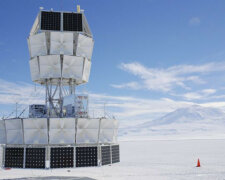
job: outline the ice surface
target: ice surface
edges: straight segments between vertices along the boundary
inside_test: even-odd
[[[0,178],[3,179],[5,178],[40,177],[54,176],[77,177],[73,179],[82,179],[82,177],[90,178],[100,180],[221,180],[225,179],[225,140],[179,140],[173,141],[169,140],[159,141],[126,141],[120,142],[121,154],[121,162],[110,166],[70,169],[69,173],[68,169],[46,170],[32,170],[24,169],[0,170]],[[195,167],[199,157],[201,164],[200,168]]]

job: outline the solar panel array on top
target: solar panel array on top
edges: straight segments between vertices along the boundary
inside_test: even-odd
[[[52,12],[42,11],[41,14],[41,30],[49,30],[60,31],[61,29],[61,12]],[[63,13],[63,31],[83,31],[82,18],[82,14],[80,13]]]
[[[61,13],[59,12],[48,12],[42,11],[41,14],[41,30],[51,30],[60,31],[61,23],[60,25],[61,21]]]
[[[63,13],[63,30],[66,31],[83,31],[82,22],[82,14],[80,13]]]

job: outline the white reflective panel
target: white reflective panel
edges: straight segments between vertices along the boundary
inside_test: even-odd
[[[50,121],[50,144],[70,144],[75,143],[75,118],[51,118]]]
[[[77,129],[77,132],[76,141],[78,144],[91,143],[97,143],[98,141],[98,129]]]
[[[47,118],[32,118],[30,119],[25,119],[23,120],[24,126],[24,138],[25,144],[47,144],[48,142],[48,133],[47,122]]]
[[[102,119],[101,122],[101,129],[118,129],[118,120],[114,119]]]
[[[7,136],[6,134],[7,138],[7,144],[23,144],[23,139],[22,124],[21,119],[11,119],[9,120],[5,120],[6,130]]]
[[[51,32],[50,43],[50,54],[60,54],[73,55],[73,33],[56,32]]]
[[[79,118],[77,122],[77,132],[76,141],[78,144],[87,143],[97,143],[98,141],[99,122],[100,119],[91,119]]]
[[[50,55],[48,56],[41,56],[39,57],[40,71],[40,77],[44,79],[49,78],[60,78],[61,76],[61,68],[60,55]]]
[[[99,127],[99,123],[100,119],[90,119],[82,118],[78,118],[77,127],[79,129],[98,129]]]
[[[10,120],[5,120],[6,130],[17,130],[22,129],[22,124],[21,119],[8,119]]]
[[[38,33],[40,34],[33,35],[29,37],[28,41],[31,57],[39,56],[44,55],[48,54],[47,53],[46,38],[46,37],[45,33]]]
[[[5,144],[6,142],[5,129],[4,121],[2,120],[0,120],[0,144]]]
[[[39,80],[40,76],[39,69],[39,65],[37,57],[34,58],[29,61],[30,67],[31,77],[33,82],[34,81]]]
[[[84,82],[88,82],[89,80],[90,71],[91,67],[91,62],[87,59],[85,59],[84,68],[83,77],[82,79]]]
[[[2,145],[0,145],[0,168],[1,168],[5,167],[3,166],[4,156],[4,149]]]
[[[77,80],[81,80],[82,79],[83,69],[84,58],[80,57],[73,56],[69,56],[65,55],[63,61],[63,67],[62,76],[65,78],[72,78]]]
[[[80,34],[78,36],[78,40],[76,54],[78,56],[87,57],[85,58],[91,59],[92,55],[92,54],[94,43],[93,39],[84,35]]]
[[[117,143],[117,129],[101,129],[100,132],[99,139],[99,143]]]

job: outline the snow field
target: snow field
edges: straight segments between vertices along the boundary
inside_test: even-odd
[[[155,140],[150,141],[124,141],[120,143],[121,151],[121,161],[120,163],[109,166],[89,168],[82,168],[70,169],[70,173],[67,169],[43,170],[32,170],[24,169],[0,170],[0,179],[18,178],[25,177],[37,177],[37,179],[44,178],[48,176],[55,176],[78,177],[76,179],[88,180],[92,179],[105,180],[174,180],[181,180],[185,179],[192,180],[221,180],[225,179],[225,140]],[[200,168],[195,167],[199,157],[201,164]]]

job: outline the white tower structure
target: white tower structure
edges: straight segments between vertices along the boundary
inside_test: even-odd
[[[78,8],[78,12],[61,12],[40,10],[30,32],[28,39],[28,43],[30,55],[30,69],[32,81],[45,86],[46,93],[45,104],[36,104],[30,105],[29,118],[23,118],[17,117],[9,119],[0,120],[0,167],[11,168],[69,168],[106,165],[120,162],[119,145],[117,141],[118,122],[115,118],[109,119],[105,117],[91,118],[88,115],[88,96],[74,94],[76,86],[83,84],[88,82],[90,74],[92,53],[94,44],[93,37],[85,16]],[[68,104],[68,100],[73,102]]]

